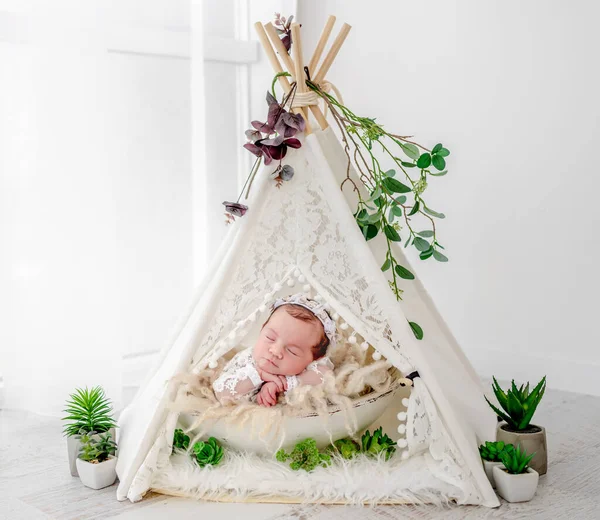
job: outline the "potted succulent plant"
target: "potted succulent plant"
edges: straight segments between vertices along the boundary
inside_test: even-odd
[[[546,385],[545,375],[530,393],[528,383],[517,388],[513,380],[509,389],[505,393],[494,377],[493,390],[502,410],[495,406],[486,398],[486,400],[495,412],[504,422],[498,425],[497,434],[497,440],[520,447],[530,453],[535,453],[530,465],[540,475],[544,475],[547,471],[547,454],[546,433],[543,427],[531,423],[534,414],[544,394]]]
[[[502,441],[496,442],[485,441],[485,445],[480,445],[479,448],[480,455],[483,461],[484,468],[489,481],[494,489],[496,486],[493,471],[493,467],[502,465],[500,458],[501,453],[506,450],[513,450],[514,446],[510,444],[506,444]]]
[[[67,443],[70,471],[72,476],[78,476],[76,461],[81,448],[81,434],[93,432],[97,435],[103,433],[110,432],[111,438],[116,439],[115,429],[116,424],[112,416],[112,406],[104,391],[99,385],[90,390],[77,388],[67,401],[65,411],[68,415],[62,419],[67,422],[62,433],[67,436]]]
[[[111,433],[99,434],[97,439],[95,436],[95,431],[81,434],[81,450],[79,456],[76,461],[77,470],[83,484],[93,489],[100,489],[112,485],[115,481],[117,476],[116,469],[117,457],[115,456],[116,450],[116,443],[111,440]]]
[[[539,475],[535,470],[528,466],[534,455],[528,455],[526,451],[517,446],[514,450],[505,450],[500,453],[500,456],[503,466],[495,466],[493,470],[497,491],[504,499],[510,502],[522,502],[531,500],[536,491],[539,479]]]

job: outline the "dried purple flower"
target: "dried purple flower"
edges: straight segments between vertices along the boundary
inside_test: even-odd
[[[255,142],[258,140],[262,139],[263,137],[260,131],[251,129],[247,130],[246,130],[245,134],[247,138],[250,142]]]
[[[248,206],[235,202],[224,201],[222,204],[225,205],[226,210],[229,214],[240,217],[244,216],[244,215],[248,209]]]
[[[281,40],[288,53],[289,53],[292,43],[291,29],[291,25],[293,20],[293,15],[286,20],[286,18],[281,16],[280,13],[275,13],[274,25],[278,34],[280,35],[284,35]]]
[[[270,164],[274,160],[280,160],[284,158],[287,152],[287,147],[296,148],[301,148],[301,143],[297,138],[284,139],[277,145],[272,145],[264,144],[265,140],[260,140],[254,143],[247,143],[243,146],[258,157],[263,157],[266,165]]]
[[[284,158],[287,152],[287,147],[296,148],[300,148],[301,144],[299,140],[293,137],[299,132],[304,132],[306,124],[304,118],[299,114],[294,114],[287,112],[270,92],[267,92],[266,100],[269,106],[267,122],[253,121],[250,123],[255,130],[250,130],[246,131],[246,135],[251,142],[244,144],[245,148],[258,157],[263,157],[267,166],[274,160],[280,160]],[[262,138],[262,134],[266,134],[266,138]]]

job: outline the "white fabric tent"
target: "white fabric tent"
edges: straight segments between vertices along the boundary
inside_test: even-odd
[[[233,347],[228,337],[232,329],[242,333],[245,321],[265,300],[265,295],[276,297],[272,287],[292,270],[301,272],[310,286],[359,334],[405,375],[416,370],[420,376],[411,395],[407,425],[410,455],[426,448],[437,462],[436,469],[445,480],[453,480],[465,493],[460,502],[495,507],[500,504],[486,477],[477,448],[481,442],[495,439],[496,417],[486,404],[479,379],[418,279],[404,283],[403,302],[397,302],[380,267],[387,245],[381,234],[367,243],[354,219],[355,196],[350,189],[339,190],[347,170],[346,155],[332,130],[316,131],[305,138],[301,149],[289,151],[285,162],[295,167],[295,176],[277,189],[269,175],[273,167],[266,167],[258,173],[247,202],[248,213],[231,225],[186,315],[182,317],[149,379],[119,419],[118,499],[137,501],[152,487],[153,473],[169,458],[177,414],[167,410],[166,405],[175,392],[165,384],[176,373],[198,367],[205,367]],[[424,339],[417,341],[406,319],[420,323],[425,333]],[[399,244],[394,243],[394,255],[405,267],[410,265]],[[357,185],[362,186],[355,172],[350,171]],[[278,293],[287,294],[291,292],[285,285]]]

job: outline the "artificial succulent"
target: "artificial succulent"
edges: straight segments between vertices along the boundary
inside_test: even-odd
[[[320,453],[314,439],[309,438],[297,443],[291,453],[287,453],[281,448],[276,454],[276,459],[281,462],[290,461],[290,468],[294,470],[304,469],[306,471],[311,471],[320,465],[326,466],[331,463],[331,456],[327,453]]]
[[[506,450],[510,451],[514,449],[514,446],[511,444],[506,444],[502,441],[494,442],[485,441],[485,445],[479,445],[479,450],[481,458],[487,461],[494,462],[499,462],[501,453]]]
[[[525,473],[531,460],[535,454],[528,455],[526,451],[518,446],[512,450],[505,450],[500,453],[500,460],[510,474],[518,474]]]
[[[210,437],[206,442],[199,441],[194,444],[192,448],[196,461],[200,467],[211,465],[215,466],[219,464],[223,456],[223,449],[216,439],[214,437]]]
[[[176,449],[185,450],[189,447],[190,437],[183,432],[183,430],[178,428],[174,430],[173,447],[173,451]]]
[[[339,453],[343,459],[352,459],[356,454],[360,453],[360,445],[353,440],[348,438],[344,438],[336,441],[328,447],[327,451],[333,453]]]
[[[380,427],[373,432],[372,436],[368,430],[364,433],[361,439],[362,446],[362,450],[365,454],[376,457],[383,452],[384,454],[385,460],[389,460],[395,451],[396,449],[396,443],[390,438],[382,432],[382,427]]]
[[[544,394],[546,386],[546,378],[545,375],[542,379],[530,393],[529,388],[529,383],[517,387],[513,379],[510,388],[505,392],[494,377],[492,387],[495,395],[502,409],[501,410],[493,404],[485,397],[486,400],[495,413],[508,424],[509,428],[514,431],[521,431],[528,428],[535,412]]]

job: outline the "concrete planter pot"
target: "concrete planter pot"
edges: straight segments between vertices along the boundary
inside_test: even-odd
[[[528,501],[532,499],[536,491],[539,479],[538,473],[531,468],[527,468],[527,472],[520,474],[509,474],[503,466],[495,466],[493,469],[494,477],[498,494],[510,503]]]
[[[502,463],[498,461],[490,461],[482,459],[486,475],[491,484],[493,488],[496,488],[495,478],[494,477],[493,468],[497,466],[502,466]]]
[[[69,465],[70,472],[72,476],[77,477],[78,473],[76,462],[78,458],[81,447],[80,436],[76,435],[74,436],[67,437],[67,446]],[[116,442],[116,435],[115,428],[111,428],[109,431],[111,435],[111,439]],[[91,438],[98,439],[99,435],[95,435]]]
[[[540,475],[547,474],[547,452],[546,433],[545,428],[531,424],[528,429],[520,432],[508,430],[508,424],[503,422],[497,426],[497,441],[501,441],[512,444],[516,447],[519,446],[529,454],[536,453],[528,466],[533,469]]]
[[[76,463],[78,473],[81,480],[84,485],[90,488],[98,490],[112,485],[115,481],[117,476],[116,469],[117,458],[111,455],[106,461],[94,464],[77,458]]]

